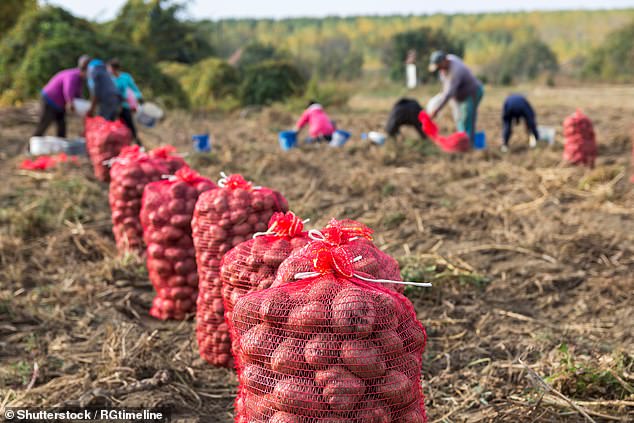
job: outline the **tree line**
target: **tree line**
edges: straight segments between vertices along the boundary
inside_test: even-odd
[[[49,77],[61,67],[72,66],[78,54],[88,52],[104,58],[117,56],[141,83],[148,94],[168,105],[204,109],[227,109],[250,104],[264,104],[289,98],[319,94],[334,102],[342,101],[341,90],[327,90],[324,81],[355,81],[368,73],[397,80],[403,79],[403,62],[409,50],[415,49],[422,79],[428,79],[426,61],[431,50],[442,49],[463,56],[486,83],[510,84],[563,72],[572,77],[610,81],[633,80],[630,66],[634,60],[634,10],[545,12],[462,15],[329,17],[325,18],[195,20],[186,18],[186,3],[167,0],[128,0],[113,20],[99,24],[75,17],[61,8],[50,6],[38,7],[36,0],[3,0],[0,11],[5,18],[0,26],[0,79],[1,101],[8,103],[35,96]]]

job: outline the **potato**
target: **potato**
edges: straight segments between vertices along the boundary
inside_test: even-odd
[[[374,302],[369,294],[358,288],[347,288],[340,291],[333,300],[332,307],[332,312],[333,330],[337,333],[344,334],[356,339],[360,339],[368,337],[372,331],[376,316],[376,311],[374,306]]]
[[[321,334],[311,338],[306,344],[304,352],[305,361],[314,368],[321,369],[337,362],[341,347],[341,342],[335,339],[334,335],[328,334]]]
[[[382,292],[377,292],[373,297],[377,316],[374,327],[374,331],[386,331],[397,328],[397,325],[408,318],[412,318],[412,315],[407,312],[401,301],[386,293]]]
[[[166,226],[161,229],[161,231],[163,238],[163,242],[168,244],[173,243],[179,240],[187,234],[184,231],[178,228],[171,226]]]
[[[343,342],[340,356],[342,361],[351,372],[362,378],[374,378],[384,376],[386,369],[385,363],[382,359],[380,351],[371,341],[365,340],[349,340]]]
[[[413,352],[422,351],[426,343],[426,333],[418,321],[408,321],[399,326],[399,333],[403,340],[404,348],[406,352]]]
[[[159,244],[153,243],[147,247],[148,256],[152,258],[159,259],[165,257],[165,251],[163,247]]]
[[[271,369],[276,372],[286,375],[300,375],[306,372],[308,367],[304,357],[304,350],[305,342],[295,339],[290,338],[285,340],[276,348],[271,357]]]
[[[320,385],[325,385],[322,394],[326,402],[331,410],[340,412],[353,410],[358,402],[362,399],[366,389],[366,387],[362,380],[353,374],[340,368],[339,371],[331,372],[325,377],[322,375],[316,376],[316,382],[319,378]]]
[[[249,417],[250,421],[257,421],[261,420],[267,422],[269,418],[275,414],[277,410],[275,402],[272,394],[258,395],[246,391],[246,392],[240,394],[244,399],[244,404],[243,409],[245,414]]]
[[[407,404],[415,400],[419,395],[418,391],[419,387],[415,386],[411,379],[409,378],[403,373],[394,370],[390,370],[385,375],[384,381],[377,386],[377,391],[385,400],[389,404],[394,406],[395,405]]]
[[[271,244],[264,253],[263,257],[264,263],[272,267],[277,267],[290,255],[292,251],[290,242],[285,239],[279,239]]]
[[[174,264],[174,270],[177,274],[185,276],[189,275],[191,273],[196,272],[196,268],[197,269],[195,260],[191,259],[187,259],[182,261],[176,261]]]
[[[316,301],[303,305],[299,306],[291,310],[288,316],[286,327],[290,330],[293,331],[295,336],[308,336],[323,331],[329,324],[327,310],[323,303]]]
[[[272,354],[280,342],[279,336],[276,330],[268,325],[264,324],[259,324],[243,334],[240,340],[240,345],[241,353],[253,360],[259,360],[259,362],[269,362]]]
[[[392,366],[389,367],[393,369],[403,373],[410,378],[416,379],[420,378],[421,371],[421,367],[422,359],[420,351],[417,356],[415,353],[403,354],[402,356],[398,357],[391,361]]]
[[[281,380],[277,383],[272,394],[272,398],[277,405],[280,411],[284,411],[290,413],[295,413],[308,416],[316,414],[324,408],[323,399],[319,394],[320,389],[316,386],[312,380],[302,378],[292,377]]]
[[[293,305],[291,302],[290,296],[285,292],[280,290],[273,291],[263,299],[259,311],[262,320],[274,326],[283,324],[286,320],[290,310]]]
[[[299,417],[289,413],[283,412],[278,412],[273,415],[269,421],[269,423],[302,423]]]
[[[180,228],[184,228],[188,230],[189,230],[191,223],[191,215],[181,214],[174,214],[176,215],[172,215],[169,221],[170,225]]]
[[[388,330],[390,331],[375,332],[372,337],[374,342],[378,345],[382,352],[389,357],[400,357],[403,353],[403,342],[397,332],[393,330]]]
[[[426,420],[425,416],[424,411],[416,409],[417,410],[411,410],[402,415],[398,422],[407,423],[426,423],[427,420]]]
[[[392,421],[389,412],[389,408],[383,403],[379,403],[373,402],[369,404],[362,404],[360,408],[361,410],[358,416],[359,421],[365,423],[391,423]]]
[[[254,394],[261,395],[272,392],[274,387],[277,382],[274,378],[273,374],[270,370],[255,364],[246,364],[242,369],[239,377],[240,385],[254,393]]]
[[[337,294],[341,289],[342,285],[337,279],[337,278],[331,275],[325,275],[316,280],[310,287],[310,289],[306,296],[307,301],[320,301],[326,304],[330,305]]]

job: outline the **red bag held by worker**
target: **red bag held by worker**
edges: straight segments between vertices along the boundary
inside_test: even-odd
[[[356,423],[381,422],[424,423],[426,419],[421,383],[422,355],[426,341],[425,330],[418,321],[412,304],[402,295],[357,275],[353,263],[354,257],[346,252],[346,248],[323,241],[314,241],[303,249],[306,261],[313,264],[310,271],[296,275],[296,281],[243,296],[235,304],[231,325],[237,348],[236,365],[238,371],[239,389],[236,401],[236,421],[241,423],[254,422],[343,422]]]
[[[139,216],[144,188],[148,183],[161,180],[164,175],[172,174],[181,167],[186,166],[185,162],[179,157],[170,155],[176,150],[171,146],[160,147],[147,153],[143,152],[138,145],[124,147],[119,155],[112,162],[110,173],[110,181],[109,201],[112,215],[113,231],[119,253],[132,252],[142,253],[144,249],[143,240],[143,231]],[[162,153],[166,150],[170,151],[169,155]]]
[[[563,124],[565,141],[564,146],[563,159],[571,164],[587,166],[593,168],[598,153],[597,151],[596,138],[592,123],[588,117],[582,113],[579,108],[575,113],[565,119]]]
[[[302,220],[290,211],[286,213],[276,212],[270,219],[267,231],[255,234],[253,238],[238,245],[229,251],[222,260],[220,273],[224,303],[225,317],[226,322],[230,321],[235,302],[243,295],[268,288],[272,285],[279,266],[292,252],[298,250],[306,245],[309,239]]]
[[[424,110],[419,113],[419,120],[421,123],[422,129],[432,140],[440,148],[447,153],[466,152],[471,149],[471,143],[468,134],[464,132],[456,132],[448,136],[443,136],[439,135],[438,127],[428,114]]]
[[[240,175],[231,175],[221,179],[218,184],[219,188],[201,195],[196,205],[192,222],[193,236],[199,275],[199,294],[197,304],[197,321],[196,334],[201,357],[210,363],[218,366],[231,367],[232,363],[230,334],[224,319],[224,308],[220,275],[221,260],[230,249],[252,237],[257,232],[267,231],[267,224],[273,213],[288,210],[288,203],[282,195],[268,188],[254,187]]]
[[[113,121],[109,121],[99,116],[94,117],[87,117],[85,120],[85,135],[87,152],[93,165],[94,174],[97,179],[103,182],[108,182],[110,177],[109,168],[107,162],[118,155],[124,146],[131,144],[132,140],[132,134],[128,128],[119,120]]]
[[[355,259],[353,266],[359,274],[379,280],[384,279],[392,281],[401,279],[399,264],[394,258],[380,250],[372,241],[373,230],[362,223],[349,219],[340,220],[332,219],[329,223],[318,232],[323,241],[342,248]],[[273,286],[274,287],[293,281],[295,274],[306,271],[312,267],[304,251],[300,249],[291,254],[279,267]],[[404,285],[397,284],[386,284],[387,288],[403,293]],[[312,248],[306,245],[305,249]]]
[[[216,188],[215,184],[189,168],[185,167],[177,171],[175,175],[165,180],[150,183],[145,186],[140,214],[144,238],[147,248],[147,266],[149,278],[157,293],[153,301],[150,313],[153,317],[163,320],[169,319],[182,320],[195,309],[198,287],[198,276],[195,258],[195,251],[192,236],[191,221],[196,201],[201,194]]]

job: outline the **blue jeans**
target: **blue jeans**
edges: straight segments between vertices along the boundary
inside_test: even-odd
[[[458,131],[466,132],[469,136],[472,144],[474,141],[476,129],[477,113],[477,109],[484,93],[482,85],[480,85],[474,96],[469,97],[464,101],[458,104],[458,119],[456,123]]]

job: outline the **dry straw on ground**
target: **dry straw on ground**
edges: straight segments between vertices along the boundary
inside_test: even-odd
[[[355,141],[341,151],[318,146],[281,155],[274,144],[278,121],[293,121],[283,110],[224,118],[173,116],[158,129],[143,134],[148,145],[170,142],[185,150],[189,135],[207,127],[213,129],[216,152],[211,158],[191,155],[187,158],[203,174],[214,178],[221,170],[240,172],[261,184],[274,187],[285,194],[294,210],[318,226],[334,216],[359,219],[376,229],[376,243],[402,261],[405,278],[433,281],[434,289],[408,292],[430,337],[424,360],[424,388],[431,422],[526,421],[630,421],[634,419],[633,308],[634,257],[634,195],[629,182],[629,123],[624,113],[598,106],[585,111],[596,120],[601,150],[595,171],[560,166],[560,149],[528,151],[515,139],[515,153],[502,158],[494,149],[457,158],[444,156],[417,141],[403,139],[382,149]],[[31,405],[83,405],[170,406],[183,421],[229,422],[236,383],[234,372],[212,368],[197,357],[193,322],[158,322],[147,316],[152,294],[142,262],[132,258],[115,258],[105,186],[93,181],[88,165],[43,176],[15,171],[20,142],[31,129],[34,117],[23,110],[1,112],[2,186],[0,190],[0,406]],[[376,126],[385,114],[346,112],[337,117],[340,125],[357,133]],[[498,132],[498,111],[485,105],[481,118],[491,140]],[[543,120],[558,123],[570,110],[552,105],[540,111]]]

